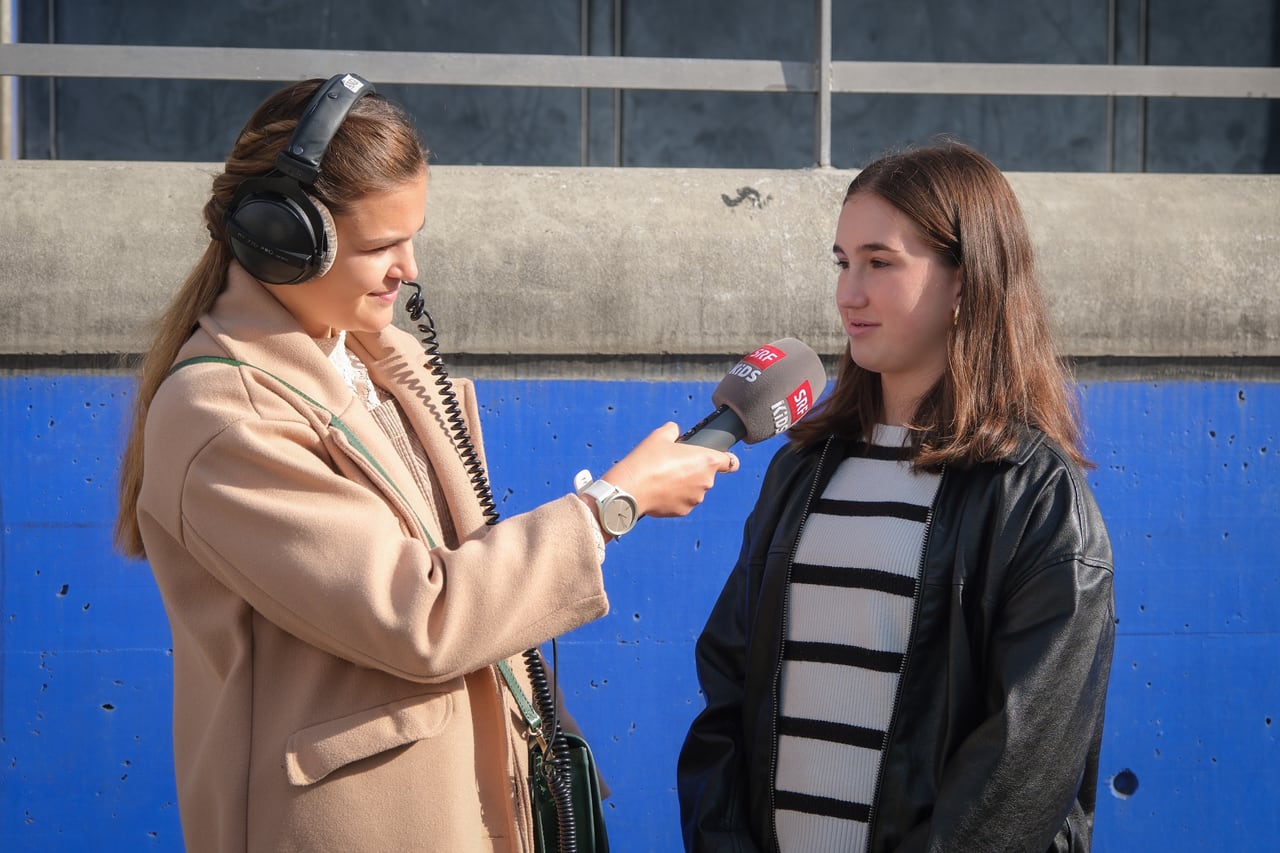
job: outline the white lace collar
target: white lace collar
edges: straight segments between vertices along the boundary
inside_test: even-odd
[[[317,341],[323,350],[332,346],[328,353],[328,360],[336,369],[346,385],[356,397],[363,400],[367,409],[371,410],[379,405],[379,399],[366,367],[360,359],[346,347],[346,330],[341,330],[336,337]]]

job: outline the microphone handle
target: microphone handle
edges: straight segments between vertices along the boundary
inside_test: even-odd
[[[726,405],[722,405],[681,436],[678,441],[689,444],[725,451],[746,436],[747,430],[742,421],[733,410]]]

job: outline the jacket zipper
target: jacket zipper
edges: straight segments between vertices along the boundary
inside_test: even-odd
[[[771,757],[768,783],[769,797],[769,818],[774,851],[780,848],[776,824],[776,794],[775,785],[778,750],[778,720],[780,712],[780,680],[783,663],[782,651],[786,636],[790,590],[790,581],[801,534],[812,505],[832,441],[829,436],[819,458],[788,560],[784,579],[780,630],[779,634],[777,662],[772,683],[772,703],[774,711],[771,717]]]
[[[887,750],[895,730],[904,687],[904,678],[915,643],[924,592],[925,570],[935,511],[942,494],[947,471],[943,465],[937,490],[926,518],[925,534],[921,549],[917,574],[918,584],[913,608],[911,629],[906,650],[898,671],[898,679],[888,727],[883,738],[880,750],[881,755],[875,785],[868,812],[867,849],[870,851],[876,825],[879,796],[883,783]]]

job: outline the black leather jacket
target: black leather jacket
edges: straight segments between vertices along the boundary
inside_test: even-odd
[[[1114,636],[1112,557],[1107,533],[1085,478],[1067,456],[1039,433],[1031,433],[1011,459],[966,470],[946,469],[932,509],[916,616],[870,818],[869,851],[968,853],[1086,851],[1090,848],[1105,698]],[[679,756],[678,781],[685,845],[689,851],[775,851],[777,847],[772,804],[781,648],[789,576],[802,523],[847,449],[835,438],[806,450],[785,446],[774,457],[745,530],[742,552],[696,646],[698,674],[707,705],[692,725]]]

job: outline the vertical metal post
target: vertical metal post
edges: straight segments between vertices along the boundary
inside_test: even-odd
[[[57,88],[59,79],[50,77],[47,82],[48,86],[48,159],[53,160],[58,159],[57,129],[58,131]],[[47,0],[47,43],[52,44],[57,43],[57,28],[55,0]]]
[[[580,124],[579,137],[580,157],[579,166],[590,166],[590,89],[583,86],[580,90]],[[590,45],[590,12],[591,0],[580,0],[579,13],[580,55],[589,56],[591,52]]]
[[[592,78],[588,74],[580,88],[581,124],[579,137],[581,166],[619,166],[621,161],[622,140],[621,113],[622,90],[593,88],[589,85]],[[621,19],[621,0],[579,0],[579,22],[580,54],[585,57],[620,56],[622,52]]]
[[[1139,172],[1147,172],[1147,117],[1148,99],[1142,95],[1139,99],[1138,134],[1139,154]],[[1139,63],[1144,66],[1149,65],[1149,58],[1148,54],[1150,17],[1149,12],[1149,0],[1140,0],[1139,7],[1140,12],[1139,33]]]
[[[1115,172],[1116,120],[1116,97],[1109,93],[1106,97],[1106,171]],[[1107,61],[1110,66],[1115,66],[1117,62],[1117,0],[1108,0],[1106,45],[1107,55]]]
[[[623,114],[622,91],[618,89],[613,89],[613,127],[614,167],[621,167],[623,163]],[[618,57],[623,56],[623,17],[622,0],[613,0],[613,11],[611,24],[613,36],[613,56]]]
[[[17,130],[16,101],[15,91],[16,87],[16,78],[11,76],[0,76],[0,159],[7,160],[17,158],[16,136]],[[0,0],[0,43],[11,44],[17,39],[14,30],[15,5],[13,0]]]
[[[817,90],[815,114],[816,128],[816,160],[818,168],[829,168],[831,164],[831,54],[832,32],[832,0],[817,0],[817,48],[815,81]]]

